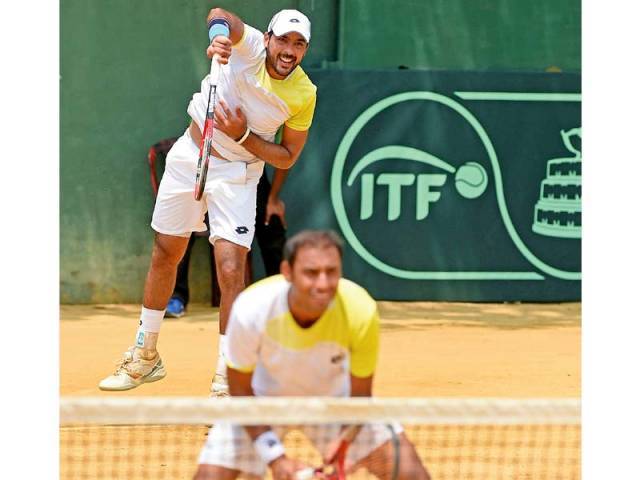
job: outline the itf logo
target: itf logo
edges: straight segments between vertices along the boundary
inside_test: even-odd
[[[331,175],[331,198],[337,221],[346,240],[356,253],[372,267],[394,277],[411,280],[543,280],[543,273],[567,280],[580,279],[580,273],[552,265],[544,255],[552,248],[531,237],[531,213],[538,198],[528,199],[530,188],[521,188],[533,179],[510,175],[509,202],[519,207],[518,215],[526,211],[527,232],[515,225],[507,203],[504,180],[494,146],[483,126],[467,108],[450,97],[428,91],[413,91],[390,96],[375,103],[362,112],[347,130],[338,147]],[[507,101],[546,101],[548,97],[523,94]],[[491,239],[505,234],[512,246],[502,250]],[[495,255],[496,263],[493,267],[487,257]],[[508,264],[521,264],[521,268],[508,268]],[[455,92],[463,100],[465,92]],[[531,248],[525,242],[535,243]]]
[[[361,192],[360,209],[360,220],[365,220],[373,216],[374,206],[375,184],[387,188],[387,203],[388,207],[387,220],[394,221],[400,217],[401,211],[403,190],[409,190],[412,186],[415,191],[415,220],[423,220],[429,215],[430,205],[440,200],[441,194],[439,188],[443,186],[447,179],[447,173],[421,174],[387,172],[376,175],[372,173],[360,173],[375,162],[391,159],[410,160],[432,166],[451,174],[455,174],[455,185],[459,194],[468,199],[476,198],[483,194],[488,184],[488,176],[483,166],[475,162],[467,162],[457,169],[453,166],[429,153],[409,147],[391,146],[377,149],[362,158],[356,165],[349,176],[347,184],[351,188],[360,174],[360,188]]]

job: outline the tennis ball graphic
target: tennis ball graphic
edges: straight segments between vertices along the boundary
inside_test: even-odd
[[[455,175],[455,185],[459,194],[465,198],[472,199],[479,197],[485,191],[488,184],[488,177],[486,171],[480,164],[473,162],[467,162],[458,168]]]

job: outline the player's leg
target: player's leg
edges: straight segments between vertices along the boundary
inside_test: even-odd
[[[238,470],[234,470],[224,467],[213,465],[200,464],[192,480],[234,480],[242,473]]]
[[[228,386],[226,378],[226,363],[223,353],[227,325],[232,305],[236,298],[245,286],[245,266],[248,249],[220,237],[214,244],[216,267],[219,287],[221,292],[219,314],[219,330],[221,338],[218,362],[212,388],[212,393],[217,396],[228,394]]]
[[[384,480],[430,480],[429,474],[418,456],[413,444],[409,441],[404,432],[400,432],[397,436],[395,443],[390,440],[385,442],[374,450],[368,455],[357,462],[357,465],[365,468],[379,479]]]
[[[391,442],[387,442],[374,451],[371,455],[362,460],[359,464],[366,468],[373,474],[381,479],[396,480],[430,480],[430,475],[419,458],[413,444],[409,441],[404,433],[398,434],[399,452],[394,451],[396,447],[391,444]],[[394,463],[392,455],[397,455],[399,460],[396,467],[394,476],[394,469],[388,467]]]
[[[175,286],[166,308],[165,317],[174,318],[179,318],[184,314],[189,302],[189,266],[191,254],[196,237],[195,235],[191,235],[184,255],[178,265]]]
[[[193,480],[232,480],[236,478],[242,473],[242,478],[257,479],[263,479],[266,472],[266,467],[258,457],[252,442],[243,427],[226,423],[220,423],[213,426],[209,431],[207,438],[198,458],[198,467]]]
[[[247,253],[250,249],[255,230],[256,212],[256,189],[259,177],[262,173],[262,162],[248,166],[242,162],[229,162],[212,158],[210,165],[210,173],[213,181],[208,182],[205,190],[210,224],[210,242],[214,245],[217,276],[221,294],[220,303],[220,337],[218,362],[212,386],[212,394],[217,397],[229,394],[226,379],[226,362],[223,355],[225,348],[225,333],[231,307],[236,297],[245,288],[245,270]]]
[[[143,304],[146,308],[156,310],[163,310],[174,289],[178,264],[183,257],[189,242],[189,238],[164,234],[156,232],[151,262],[145,283],[143,298]]]
[[[216,266],[219,284],[221,291],[220,318],[220,333],[225,334],[231,307],[236,297],[245,288],[245,266],[248,249],[222,238],[216,241],[214,245]]]
[[[188,238],[156,233],[151,262],[145,283],[142,310],[134,347],[130,348],[125,354],[115,373],[100,382],[99,387],[103,390],[127,390],[135,387],[143,383],[147,383],[163,379],[166,373],[157,349],[157,341],[166,306],[174,287],[177,268],[188,243]]]
[[[184,254],[191,232],[206,230],[203,220],[206,206],[203,202],[193,202],[191,182],[185,181],[194,174],[182,170],[191,168],[198,154],[198,149],[189,138],[183,136],[176,143],[167,157],[167,165],[160,185],[153,216],[152,227],[157,233],[155,239],[151,262],[144,288],[144,294],[138,330],[136,334],[134,346],[126,351],[115,373],[101,381],[99,387],[104,390],[128,390],[141,384],[160,380],[167,374],[156,348],[158,336],[168,300],[174,288],[177,266]]]
[[[390,425],[376,424],[368,424],[363,427],[350,447],[347,454],[347,467],[353,470],[363,467],[378,478],[384,480],[429,480],[430,476],[421,461],[414,447],[405,434],[401,425],[396,422]]]

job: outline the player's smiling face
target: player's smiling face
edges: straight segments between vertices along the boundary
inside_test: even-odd
[[[303,246],[297,251],[293,265],[285,264],[282,272],[292,285],[289,298],[291,308],[293,312],[302,312],[306,318],[319,318],[335,297],[341,275],[341,258],[337,248],[330,246],[323,247]]]
[[[266,58],[266,65],[267,71],[272,78],[279,79],[283,79],[287,77],[303,59],[308,48],[308,44],[300,33],[296,32],[290,32],[278,37],[274,34],[265,33],[264,38],[265,46],[267,51]]]

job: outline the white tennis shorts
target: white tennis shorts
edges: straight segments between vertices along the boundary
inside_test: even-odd
[[[262,478],[265,474],[267,467],[257,454],[254,445],[243,426],[224,422],[217,423],[210,429],[204,446],[199,456],[199,464],[215,465],[237,470]],[[369,454],[375,449],[392,438],[392,434],[400,434],[403,430],[402,426],[396,422],[390,425],[378,424],[368,424],[363,427],[349,449],[347,455],[347,464],[354,464]],[[298,459],[316,466],[326,451],[330,442],[337,438],[340,430],[340,425],[325,425],[321,426],[302,426],[297,428],[314,446],[317,451],[314,459],[293,454]],[[274,431],[282,441],[294,427],[275,426]]]
[[[250,249],[255,230],[256,202],[257,185],[263,170],[264,162],[260,161],[250,164],[241,161],[233,162],[210,156],[206,185],[201,201],[194,200],[194,191],[199,148],[193,141],[188,130],[178,139],[167,155],[165,170],[158,190],[151,226],[157,232],[169,235],[188,237],[194,232],[206,231],[204,220],[205,212],[209,211],[210,235],[209,240],[213,244],[219,237],[244,247]]]

